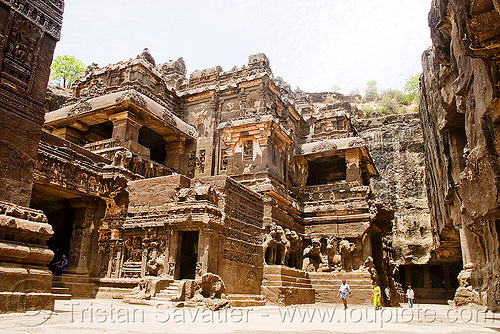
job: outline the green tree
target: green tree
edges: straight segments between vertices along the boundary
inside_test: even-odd
[[[378,90],[377,83],[375,80],[371,80],[367,82],[367,86],[365,90],[365,99],[369,101],[373,101],[373,100],[377,99],[378,95]]]
[[[75,57],[67,55],[62,55],[55,58],[51,66],[51,71],[50,80],[58,80],[63,82],[63,87],[71,85],[78,77],[83,75],[86,69],[86,65]]]
[[[417,74],[417,75],[410,76],[405,82],[403,89],[403,91],[408,97],[411,101],[412,102],[418,102],[419,96],[419,83],[421,74]]]

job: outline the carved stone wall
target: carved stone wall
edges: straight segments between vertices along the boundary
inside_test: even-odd
[[[422,55],[423,71],[420,108],[424,134],[426,161],[426,180],[431,207],[431,222],[439,244],[445,246],[460,239],[464,269],[459,276],[460,286],[455,295],[455,303],[459,305],[474,302],[486,305],[492,310],[500,311],[500,256],[499,252],[500,212],[500,162],[499,158],[500,82],[499,70],[500,42],[500,6],[499,1],[433,0],[429,18],[433,46]]]
[[[55,45],[59,38],[64,4],[62,0],[41,1],[37,0],[25,0],[13,1],[1,0],[0,5],[0,121],[2,127],[0,134],[0,200],[2,204],[0,211],[0,244],[2,256],[0,270],[0,312],[6,312],[53,308],[53,296],[50,292],[52,277],[46,266],[54,254],[45,244],[53,232],[42,212],[28,209],[32,190],[34,168],[37,158],[37,151],[44,115],[43,104]]]
[[[0,195],[1,200],[25,206],[29,205],[32,184],[31,177],[37,154],[37,147],[44,118],[44,110],[43,106],[53,53],[60,32],[63,7],[63,1],[10,1],[2,0],[0,4],[0,44],[2,48],[0,52],[0,122],[3,128],[0,134],[0,150],[2,157],[0,164],[0,186],[3,190]]]

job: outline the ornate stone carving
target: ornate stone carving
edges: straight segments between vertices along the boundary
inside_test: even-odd
[[[321,252],[321,245],[320,240],[315,238],[312,241],[311,245],[307,246],[304,250],[303,254],[304,258],[303,261],[302,270],[309,271],[317,271],[325,261],[323,254]]]
[[[69,111],[68,113],[68,117],[71,117],[80,114],[88,112],[92,110],[92,105],[90,102],[86,101],[82,102],[80,102],[72,107]]]
[[[342,262],[342,269],[347,271],[348,270],[353,270],[353,255],[355,248],[355,244],[344,239],[340,241],[339,246]]]
[[[133,90],[129,90],[117,97],[116,102],[118,103],[126,101],[130,101],[135,103],[141,107],[146,108],[147,108],[147,103],[143,96]]]
[[[177,126],[177,124],[173,115],[170,111],[165,108],[166,109],[163,109],[162,117],[164,121],[173,126]]]
[[[102,79],[98,78],[96,80],[92,81],[89,87],[85,88],[83,88],[80,92],[80,97],[84,99],[88,99],[93,98],[104,95],[106,93],[107,87],[104,83]]]
[[[47,33],[57,40],[59,40],[62,20],[62,13],[64,6],[64,2],[61,0],[50,0],[51,7],[48,5],[46,1],[38,0],[16,0],[14,1],[0,0],[8,5],[10,5],[17,9],[19,13],[28,18],[34,22]]]

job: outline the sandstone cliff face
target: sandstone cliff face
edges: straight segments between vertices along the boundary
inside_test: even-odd
[[[395,210],[395,214],[392,233],[394,257],[399,264],[424,264],[429,262],[433,245],[433,235],[429,218],[429,213],[425,183],[423,139],[421,124],[417,114],[398,114],[383,117],[366,119],[358,119],[353,123],[360,137],[365,140],[380,176],[371,180],[371,185],[380,201]]]
[[[44,107],[46,112],[54,111],[62,107],[71,97],[71,90],[68,88],[61,88],[63,87],[48,85],[46,93],[44,103]]]
[[[464,269],[459,276],[460,286],[455,297],[456,305],[471,302],[481,303],[496,311],[500,311],[500,257],[499,253],[500,215],[500,60],[500,0],[434,0],[429,17],[433,46],[422,55],[423,75],[421,82],[421,100],[420,109],[424,134],[426,161],[426,180],[431,207],[431,220],[439,247],[436,256],[446,257],[448,250],[456,248],[456,244],[461,241]]]

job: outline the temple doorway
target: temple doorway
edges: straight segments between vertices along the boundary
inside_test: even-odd
[[[181,237],[180,266],[180,270],[179,279],[194,279],[196,272],[196,265],[198,257],[198,247],[199,231],[183,231]]]
[[[53,261],[58,261],[62,255],[66,255],[69,259],[70,245],[71,238],[72,236],[73,224],[75,220],[75,209],[71,207],[69,198],[61,194],[55,192],[43,186],[35,184],[33,189],[30,207],[36,209],[43,211],[47,218],[48,222],[52,227],[54,233],[51,238],[47,241],[47,245],[54,253]]]

